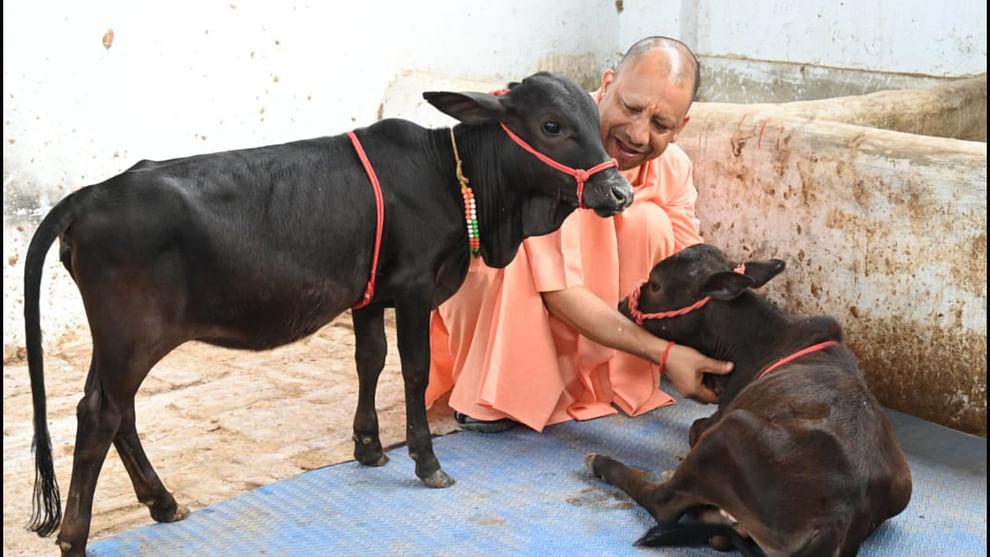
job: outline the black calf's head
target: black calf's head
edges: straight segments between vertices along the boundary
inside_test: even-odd
[[[595,168],[611,160],[602,145],[598,110],[590,94],[569,79],[555,74],[540,72],[514,84],[502,95],[469,92],[453,93],[427,92],[423,96],[438,109],[468,125],[499,123],[508,128],[507,139],[513,134],[534,150],[573,172],[555,168],[518,144],[505,143],[501,165],[509,175],[509,185],[526,189],[523,222],[525,236],[538,235],[555,230],[567,214],[582,204],[604,218],[617,214],[632,204],[633,196],[631,186],[612,165],[594,172]]]
[[[749,289],[759,287],[784,270],[785,263],[780,260],[750,261],[741,266],[729,260],[718,248],[705,244],[698,244],[689,247],[661,261],[654,266],[647,281],[634,293],[620,302],[619,309],[624,315],[642,324],[654,335],[702,350],[709,348],[703,345],[702,337],[719,324],[707,322],[706,316],[710,315],[704,307],[711,300],[727,301],[736,299]]]

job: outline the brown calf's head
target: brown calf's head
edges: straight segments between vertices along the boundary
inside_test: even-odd
[[[782,260],[749,261],[742,265],[732,262],[717,247],[697,243],[657,263],[653,268],[648,279],[630,296],[620,302],[619,309],[624,315],[640,323],[656,336],[702,350],[713,347],[705,346],[705,335],[714,325],[709,322],[710,314],[705,307],[711,301],[734,301],[751,288],[759,287],[784,270],[785,264]]]
[[[655,336],[691,347],[714,358],[735,361],[739,355],[734,349],[747,343],[746,336],[755,329],[769,329],[771,321],[787,318],[784,314],[750,289],[762,286],[784,269],[785,263],[778,259],[751,261],[739,265],[731,261],[717,247],[697,243],[657,263],[649,275],[631,295],[621,301],[619,307],[620,312],[643,326]],[[705,376],[705,382],[717,395],[724,392],[728,381],[745,382],[751,379],[736,373],[727,376]],[[741,306],[751,306],[750,310],[743,310]],[[725,402],[725,397],[720,395],[720,402]],[[729,391],[737,391],[740,385]]]

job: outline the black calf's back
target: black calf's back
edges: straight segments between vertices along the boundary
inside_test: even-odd
[[[598,113],[589,95],[566,78],[541,72],[522,81],[501,97],[477,92],[433,92],[423,94],[432,105],[463,122],[452,129],[429,130],[403,120],[387,120],[353,131],[382,185],[380,204],[348,136],[344,135],[163,161],[143,161],[116,177],[73,193],[51,209],[33,236],[25,261],[25,323],[33,402],[38,478],[31,529],[46,536],[62,525],[58,539],[63,555],[84,555],[95,485],[109,445],[114,444],[131,476],[136,494],[157,521],[179,520],[188,514],[164,487],[143,451],[135,426],[133,398],[150,368],[175,347],[191,339],[254,351],[282,345],[310,334],[359,302],[371,282],[374,292],[367,305],[353,309],[360,394],[354,422],[355,458],[363,464],[382,465],[386,460],[379,438],[373,395],[386,353],[383,310],[394,306],[406,399],[409,455],[416,461],[416,475],[430,487],[446,487],[453,483],[433,454],[424,401],[430,359],[428,334],[430,310],[454,293],[464,279],[470,259],[464,200],[455,172],[455,144],[476,201],[481,255],[490,266],[506,266],[525,236],[553,231],[580,202],[605,217],[618,213],[632,202],[632,189],[613,166],[589,176],[579,200],[574,176],[555,170],[512,141],[506,128],[547,157],[570,167],[586,170],[609,160],[600,142]],[[57,237],[61,239],[61,258],[81,292],[93,339],[93,358],[78,414],[77,442],[65,519],[61,518],[46,421],[39,305],[41,272],[46,253]]]

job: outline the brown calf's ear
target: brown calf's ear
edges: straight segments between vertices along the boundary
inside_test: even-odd
[[[471,92],[424,92],[423,97],[432,105],[441,111],[468,125],[473,125],[499,121],[506,109],[502,98],[485,93]]]
[[[762,286],[785,269],[785,261],[778,259],[771,259],[769,260],[745,262],[745,275],[749,277],[753,280],[752,288],[758,288]]]
[[[710,296],[715,299],[724,301],[733,299],[739,296],[741,293],[754,284],[754,280],[747,275],[742,274],[732,271],[726,271],[713,274],[707,279],[701,289],[701,295]]]

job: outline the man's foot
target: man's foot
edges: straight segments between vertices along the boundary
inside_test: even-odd
[[[454,411],[454,416],[455,420],[463,430],[485,433],[496,433],[508,430],[516,426],[518,423],[508,418],[488,421],[480,420],[459,412]]]

